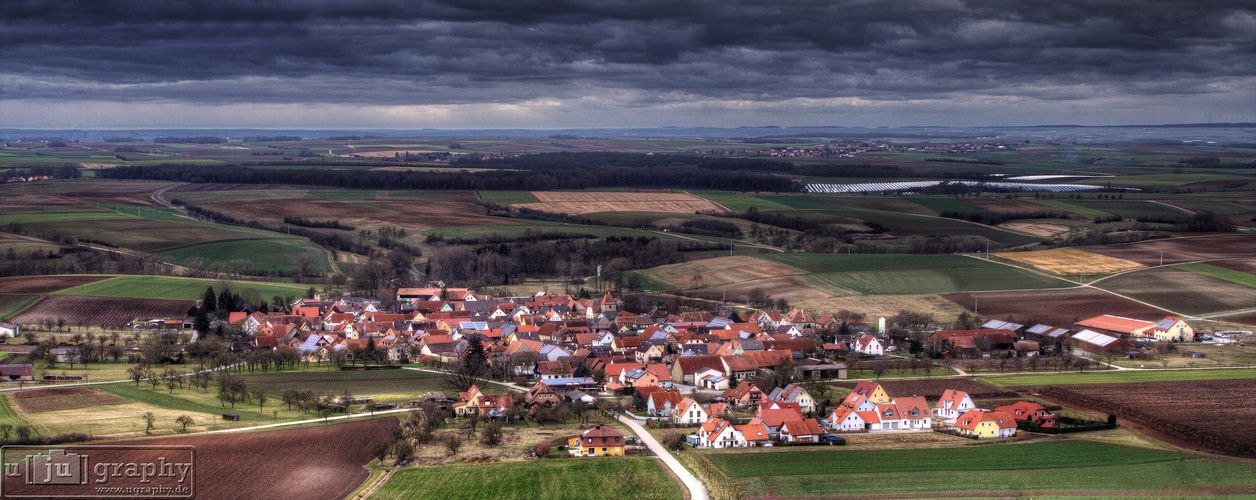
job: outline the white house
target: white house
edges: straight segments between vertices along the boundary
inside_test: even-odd
[[[698,434],[701,439],[701,447],[708,448],[723,448],[746,447],[747,443],[741,431],[728,422],[722,419],[712,417],[702,423],[699,429]]]
[[[854,345],[854,350],[860,353],[879,356],[884,354],[884,346],[874,335],[864,334],[856,339]]]
[[[672,416],[673,423],[680,425],[697,425],[707,421],[710,416],[707,408],[693,400],[686,397],[680,403],[677,407],[677,410]]]
[[[933,410],[933,416],[944,420],[953,421],[965,412],[976,408],[973,402],[966,392],[947,389],[943,394],[937,405]]]

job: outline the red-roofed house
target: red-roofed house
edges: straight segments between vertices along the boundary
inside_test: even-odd
[[[957,419],[955,425],[961,434],[983,438],[995,438],[1015,436],[1017,429],[1016,421],[1011,415],[1004,412],[995,411],[991,412],[977,409],[973,409],[966,412]]]
[[[823,432],[823,430],[817,421],[812,418],[797,420],[788,420],[783,422],[779,430],[780,440],[784,442],[795,443],[818,443]]]
[[[933,410],[933,415],[938,418],[946,420],[952,420],[957,418],[966,411],[976,408],[972,400],[966,392],[947,389],[943,394],[938,403]]]
[[[1010,405],[1000,406],[994,411],[1008,413],[1018,420],[1031,421],[1037,423],[1043,427],[1054,427],[1057,422],[1057,416],[1048,412],[1044,406],[1038,403],[1023,401],[1019,401]]]

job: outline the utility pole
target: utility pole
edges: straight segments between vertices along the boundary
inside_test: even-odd
[[[1160,251],[1160,266],[1163,266],[1163,251],[1164,250]]]

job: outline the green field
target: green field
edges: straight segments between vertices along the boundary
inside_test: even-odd
[[[197,300],[202,298],[207,287],[215,287],[219,281],[211,279],[150,276],[121,276],[56,292],[57,295],[77,295],[117,297],[151,298],[185,300]],[[309,285],[239,281],[231,282],[232,290],[242,293],[246,290],[256,290],[261,297],[268,298],[276,295],[302,297],[306,295]]]
[[[1226,216],[1251,213],[1256,212],[1256,206],[1229,201],[1202,200],[1185,199],[1180,201],[1180,203],[1190,208],[1211,212],[1217,215]]]
[[[989,377],[981,377],[982,381],[989,384],[1006,387],[1067,384],[1125,383],[1183,381],[1200,380],[1256,379],[1256,369],[1211,369],[1207,370],[1136,370],[1059,373],[1044,370],[1040,373]],[[1155,362],[1149,362],[1149,366],[1156,366]]]
[[[530,192],[526,191],[477,191],[477,194],[483,202],[505,205],[516,204],[536,203],[540,201]]]
[[[859,209],[836,209],[834,210],[819,210],[808,212],[815,214],[825,214],[840,220],[852,218],[875,223],[888,228],[890,233],[896,236],[973,236],[985,238],[1002,246],[1015,246],[1040,242],[1041,238],[1005,230],[981,224],[934,216],[931,211],[929,215],[917,215],[906,213]],[[919,210],[928,211],[925,207],[904,199],[894,200],[910,204]],[[783,215],[795,215],[791,212],[784,212]]]
[[[833,208],[830,204],[821,199],[807,195],[758,195],[756,199],[767,201],[773,204],[779,204],[793,209],[804,210],[823,210]]]
[[[793,207],[764,199],[754,195],[742,193],[723,191],[705,191],[691,190],[687,193],[703,198],[721,205],[733,211],[745,211],[751,207],[755,207],[760,210],[787,210]]]
[[[320,370],[308,371],[303,370],[265,373],[243,374],[242,378],[254,389],[261,390],[277,399],[284,389],[295,388],[325,394],[340,395],[347,391],[359,397],[373,397],[378,402],[406,402],[428,392],[449,392],[442,376],[430,373],[404,369],[396,370],[344,371],[339,370],[327,371]],[[489,393],[499,393],[496,387],[487,387]]]
[[[376,191],[372,190],[311,190],[306,193],[305,198],[310,199],[350,200],[374,200],[376,197]]]
[[[608,457],[603,458],[561,459],[487,465],[462,465],[428,468],[405,469],[397,472],[372,498],[383,499],[438,499],[445,500],[490,498],[499,499],[580,499],[595,498],[608,500],[649,498],[680,499],[683,495],[677,482],[663,470],[659,462],[650,458]]]
[[[911,197],[910,200],[924,206],[937,213],[944,211],[963,212],[987,212],[990,211],[980,206],[971,204],[959,199],[950,197]]]
[[[16,315],[38,302],[44,296],[38,295],[16,295],[0,294],[0,319],[4,319]]]
[[[1213,265],[1205,263],[1175,264],[1171,267],[1223,280],[1250,287],[1256,288],[1256,275]]]
[[[1089,208],[1068,202],[1052,200],[1033,199],[1035,200],[1026,199],[1025,201],[1070,212],[1087,219],[1091,219],[1107,217],[1114,215],[1094,208]]]
[[[1069,203],[1083,207],[1112,214],[1127,219],[1135,219],[1141,217],[1148,217],[1172,219],[1183,219],[1191,217],[1186,211],[1170,206],[1150,201],[1136,200],[1075,200]]]
[[[0,225],[5,225],[13,223],[24,224],[66,222],[77,222],[93,220],[128,219],[136,219],[135,215],[129,215],[108,211],[83,210],[76,212],[26,213],[7,213],[0,216]]]
[[[808,285],[834,295],[895,295],[949,293],[963,291],[977,291],[1060,288],[1072,286],[1069,282],[982,260],[960,255],[891,255],[791,254],[754,254],[755,257],[791,266],[811,273],[798,278]]]
[[[239,260],[247,261],[243,268],[249,270],[292,272],[297,266],[297,259],[302,255],[310,255],[311,271],[322,273],[331,270],[325,251],[308,240],[293,238],[278,237],[271,239],[254,239],[222,240],[195,244],[158,251],[152,253],[179,264],[187,263],[191,259],[200,259],[202,263],[228,263]]]
[[[1105,495],[1095,491],[1112,490],[1110,494],[1122,494],[1122,490],[1152,491],[1165,489],[1207,492],[1209,487],[1256,484],[1256,466],[1235,461],[1205,458],[1173,452],[1077,440],[946,448],[873,450],[831,448],[827,447],[784,451],[710,453],[708,457],[753,496],[776,495],[797,495],[808,496],[868,493],[953,492],[957,496],[986,496],[985,492],[995,493],[1030,492],[1034,494],[1069,494],[1069,490],[1086,490],[1089,495]]]

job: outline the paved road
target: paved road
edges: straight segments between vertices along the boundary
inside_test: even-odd
[[[657,455],[661,458],[663,462],[682,482],[689,491],[692,500],[709,500],[709,494],[704,485],[694,476],[664,447],[646,430],[633,420],[622,415],[618,415],[617,419],[624,423]],[[486,380],[484,381],[527,392],[528,389],[511,383]],[[440,374],[446,373],[437,370],[411,367],[404,367],[405,369]]]
[[[664,447],[648,432],[640,424],[620,414],[617,418],[631,429],[663,462],[682,482],[690,492],[690,497],[694,500],[709,500],[709,494],[704,485],[694,476]]]

